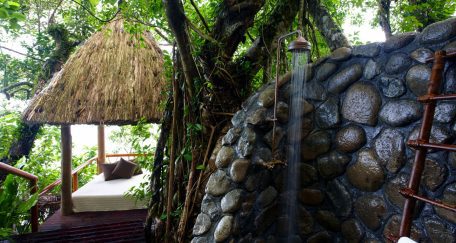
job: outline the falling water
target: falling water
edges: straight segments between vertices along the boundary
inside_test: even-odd
[[[300,140],[301,134],[303,101],[305,97],[306,87],[305,80],[304,80],[308,55],[306,51],[294,51],[292,54],[292,70],[290,103],[289,118],[288,141],[290,141],[287,158],[287,162],[288,164],[286,184],[289,195],[286,209],[288,218],[288,242],[295,242],[295,238],[298,234],[297,228],[298,212],[297,192],[299,189],[299,164],[301,160],[301,144]]]

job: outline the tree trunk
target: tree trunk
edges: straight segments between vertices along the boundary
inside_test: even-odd
[[[390,10],[391,0],[378,0],[378,9],[379,23],[385,35],[385,38],[388,39],[392,36],[392,33],[390,23]]]

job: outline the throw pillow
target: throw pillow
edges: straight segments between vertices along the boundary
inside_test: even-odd
[[[106,163],[100,164],[102,171],[104,175],[105,181],[113,180],[112,179],[112,175],[113,171],[117,165],[119,163],[117,162],[113,163]]]
[[[114,169],[112,173],[113,179],[117,179],[122,178],[128,179],[132,177],[134,173],[137,166],[136,164],[127,160],[124,160],[122,157]]]

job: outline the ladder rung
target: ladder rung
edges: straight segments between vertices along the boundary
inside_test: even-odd
[[[446,144],[428,143],[417,140],[409,140],[407,143],[407,145],[415,149],[420,148],[438,149],[441,150],[455,151],[456,153],[456,145]]]
[[[428,94],[418,97],[418,101],[422,102],[423,103],[427,103],[431,101],[451,100],[455,100],[456,98],[456,94],[437,95],[431,95]]]
[[[433,205],[439,207],[447,209],[451,211],[456,212],[456,206],[449,205],[439,201],[416,195],[410,188],[403,188],[399,190],[400,194],[407,198],[407,197],[411,198],[410,197]]]
[[[452,58],[456,57],[456,51],[451,51],[453,52],[447,52],[444,56],[444,58]],[[427,58],[426,61],[427,62],[433,61],[434,59],[434,57],[429,57],[431,58]]]

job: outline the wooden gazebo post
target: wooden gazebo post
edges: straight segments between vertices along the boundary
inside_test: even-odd
[[[61,187],[61,209],[62,215],[69,215],[73,213],[72,204],[72,177],[71,173],[72,167],[72,147],[71,126],[69,125],[61,125],[61,156],[62,154],[61,163],[61,178],[62,182]]]
[[[106,159],[105,152],[105,133],[104,126],[105,125],[102,124],[98,125],[98,150],[97,167],[97,171],[99,175],[101,172],[101,168],[100,164],[106,163],[105,162],[105,157]]]

